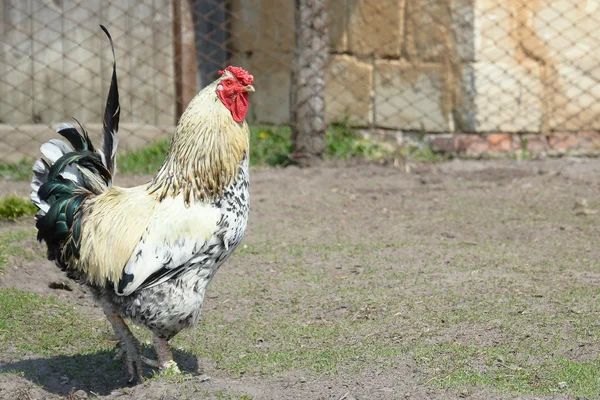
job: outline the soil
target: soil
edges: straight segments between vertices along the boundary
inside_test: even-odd
[[[251,177],[252,208],[246,242],[263,243],[306,245],[303,256],[316,267],[350,276],[360,276],[369,268],[421,269],[437,279],[404,284],[401,295],[411,297],[430,290],[453,290],[479,274],[481,282],[494,278],[497,282],[510,282],[510,290],[543,295],[552,291],[564,277],[548,275],[545,282],[539,284],[520,275],[500,260],[482,272],[446,270],[447,266],[459,262],[464,247],[512,243],[524,258],[532,266],[556,250],[557,237],[562,248],[569,248],[569,242],[589,233],[579,225],[599,220],[594,209],[600,205],[600,159],[564,158],[521,162],[507,160],[473,161],[457,160],[440,164],[415,165],[408,174],[404,168],[370,164],[326,164],[320,168],[253,169]],[[499,393],[489,388],[473,387],[467,392],[440,388],[428,383],[426,372],[407,354],[390,367],[366,364],[358,373],[315,376],[303,370],[271,375],[229,376],[216,368],[212,360],[198,360],[202,370],[181,381],[153,380],[132,387],[121,379],[104,388],[94,384],[68,388],[59,382],[41,387],[31,375],[0,374],[0,399],[48,399],[92,397],[96,392],[101,399],[229,398],[242,393],[256,399],[455,399],[467,397],[471,399],[567,399],[565,394],[541,396]],[[102,314],[89,298],[84,289],[69,281],[49,262],[37,259],[22,261],[7,269],[0,281],[0,287],[10,287],[65,299],[84,309],[86,314],[102,319]],[[326,260],[313,255],[316,243],[339,242],[358,243],[366,237],[379,238],[383,244],[407,240],[409,244],[389,251],[391,255],[374,261],[372,265],[347,265],[347,259],[334,256]],[[491,346],[507,340],[504,333],[484,322],[479,325],[471,323],[454,325],[432,337],[407,336],[410,340],[468,342]],[[230,267],[223,266],[213,284],[217,289],[235,274],[252,274],[257,267],[240,256]],[[10,192],[28,195],[29,183],[5,181],[0,187],[0,196]],[[570,276],[572,280],[600,282],[600,273],[574,268]],[[32,227],[31,218],[25,218],[13,223],[0,223],[0,232]],[[481,284],[479,291],[487,291],[490,298],[504,298],[506,286]],[[598,346],[579,349],[574,357],[581,360],[596,358]],[[122,176],[115,184],[127,186],[147,181],[145,176]],[[323,318],[335,322],[348,314],[323,306]],[[527,294],[521,306],[534,310],[545,305],[538,303],[538,297]],[[248,310],[242,306],[230,309],[232,319],[245,314]],[[548,216],[555,212],[565,213],[564,223],[557,223]],[[598,258],[598,249],[586,249],[585,258]],[[215,301],[205,308],[206,314],[220,307]],[[334,300],[326,293],[322,293],[323,305]],[[528,223],[519,225],[519,215],[526,215]],[[32,241],[31,246],[37,251],[44,251]],[[65,284],[70,290],[52,289]],[[261,282],[267,289],[271,283]],[[447,246],[458,242],[462,246]]]

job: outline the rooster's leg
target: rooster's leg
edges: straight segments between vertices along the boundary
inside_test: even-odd
[[[122,348],[124,350],[126,357],[126,363],[131,383],[136,377],[139,383],[143,381],[141,357],[140,358],[141,348],[140,343],[131,332],[122,317],[117,314],[112,305],[108,304],[103,304],[103,309],[115,332],[115,336],[120,339]]]
[[[160,338],[153,334],[153,341],[157,355],[158,359],[157,365],[161,372],[169,370],[175,373],[180,373],[179,369],[176,363],[173,359],[172,352],[168,343],[168,340]]]

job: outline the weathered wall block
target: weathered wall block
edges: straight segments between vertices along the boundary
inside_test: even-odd
[[[290,118],[290,111],[291,71],[293,60],[293,54],[289,53],[275,53],[271,54],[266,54],[259,57],[253,57],[251,64],[252,68],[251,71],[258,71],[258,76],[263,78],[256,81],[257,91],[252,95],[256,95],[253,100],[256,111],[256,121],[260,122],[277,124],[288,123]]]
[[[375,62],[374,81],[375,103],[375,120],[378,127],[406,130],[411,130],[431,132],[441,132],[448,131],[450,127],[442,109],[442,100],[444,81],[441,65],[430,64],[424,65],[417,65],[401,61],[385,61],[381,60]]]
[[[426,143],[428,144],[431,150],[437,153],[452,153],[455,151],[454,138],[454,134],[430,134],[425,136]]]
[[[368,56],[373,54],[384,57],[399,57],[401,53],[403,25],[404,19],[404,0],[381,0],[377,1],[367,0],[348,0],[349,14],[349,51],[359,56]]]
[[[475,24],[475,11],[474,4],[475,0],[451,0],[450,4],[451,26],[450,39],[454,42],[453,45],[455,53],[455,59],[464,62],[470,62],[475,61],[475,38],[474,34]]]
[[[509,133],[493,133],[485,135],[473,134],[457,134],[454,138],[454,151],[471,157],[472,156],[476,157],[484,155],[503,154],[512,152],[518,150],[520,147],[520,140],[518,135]]]
[[[411,60],[432,61],[442,61],[449,58],[460,60],[473,60],[473,27],[474,21],[473,0],[409,0],[406,5],[404,48],[406,57]]]
[[[600,10],[600,4],[596,1],[549,0],[540,0],[533,2],[524,0],[520,0],[523,4],[526,18],[522,18],[523,24],[533,34],[521,37],[521,43],[530,52],[541,58],[549,58],[551,62],[560,58],[564,59],[579,60],[583,58],[598,58],[597,50],[600,43],[600,39],[598,35],[600,28],[598,17]]]
[[[547,67],[548,77],[546,84],[548,88],[546,96],[548,107],[549,127],[550,131],[574,131],[596,129],[600,129],[600,66],[600,60],[597,56],[575,62],[563,61],[555,65]]]
[[[513,2],[508,2],[496,0],[478,0],[474,2],[474,26],[473,33],[474,55],[475,61],[494,62],[505,62],[508,60],[514,60],[517,49],[519,45],[519,36],[521,31],[514,29],[515,25],[514,17],[515,13]],[[527,0],[516,0],[515,3],[523,2]]]
[[[458,129],[465,132],[493,132],[497,131],[512,132],[530,132],[539,131],[542,125],[542,103],[543,85],[539,75],[535,73],[537,66],[533,65],[528,68],[516,63],[495,63],[479,62],[463,66],[462,86],[461,93],[455,114]]]
[[[231,9],[232,14],[231,27],[232,45],[234,52],[272,51],[283,52],[290,52],[294,50],[295,42],[295,8],[294,3],[286,0],[260,0],[259,2],[250,0],[232,0]]]
[[[549,146],[552,151],[551,155],[559,155],[571,153],[575,151],[582,154],[595,155],[600,154],[600,132],[591,131],[589,132],[583,132],[576,134],[566,132],[564,133],[555,133],[549,136],[548,137]]]
[[[328,0],[329,33],[330,39],[330,47],[332,52],[339,53],[348,52],[348,0]]]
[[[597,2],[587,2],[583,5],[569,0],[542,0],[534,2],[523,0],[504,2],[497,0],[483,0],[475,2],[475,60],[502,66],[506,64],[518,64],[529,70],[531,75],[539,74],[542,80],[542,88],[539,104],[531,103],[530,111],[537,107],[541,110],[534,114],[542,114],[542,124],[530,124],[528,131],[541,130],[545,132],[560,131],[576,131],[584,129],[600,129],[600,86],[597,82],[600,78],[600,55],[597,51],[600,46],[600,25],[596,17],[600,7]],[[523,98],[513,94],[512,101],[516,104],[522,103]],[[498,108],[510,98],[495,101]],[[533,92],[526,83],[521,92]],[[490,82],[502,87],[504,81]],[[519,78],[517,82],[525,83]],[[533,122],[527,119],[523,122]]]
[[[330,57],[327,69],[325,98],[326,104],[326,118],[328,122],[341,121],[347,116],[352,124],[358,126],[371,126],[373,118],[372,95],[373,89],[373,64],[359,61],[354,57],[343,55]]]

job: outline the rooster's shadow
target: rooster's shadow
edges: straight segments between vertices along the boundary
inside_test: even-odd
[[[62,396],[66,396],[70,393],[78,390],[82,390],[100,395],[107,395],[117,389],[136,385],[128,382],[128,377],[123,359],[114,360],[115,350],[106,350],[95,353],[87,354],[63,355],[51,357],[30,359],[0,364],[0,373],[15,373],[21,375],[26,379],[52,393]],[[197,357],[181,350],[173,349],[174,358],[183,374],[196,375],[200,373]],[[144,366],[144,377],[148,378],[153,376],[154,369]]]

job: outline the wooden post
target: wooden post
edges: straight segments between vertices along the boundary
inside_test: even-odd
[[[310,166],[320,160],[325,149],[325,132],[326,128],[324,92],[325,88],[325,69],[328,57],[329,47],[326,8],[326,0],[296,0],[296,45],[292,75],[291,112],[292,136],[292,159],[301,166]]]
[[[176,103],[176,117],[178,120],[184,111],[183,98],[183,85],[182,78],[183,80],[182,65],[182,46],[181,23],[181,5],[180,0],[173,0],[173,35],[174,45],[175,81]]]
[[[197,83],[198,77],[198,70],[196,46],[192,11],[191,4],[191,0],[184,0],[182,3],[181,22],[182,52],[181,56],[182,70],[182,96],[183,107],[186,108],[189,103],[201,88]]]

